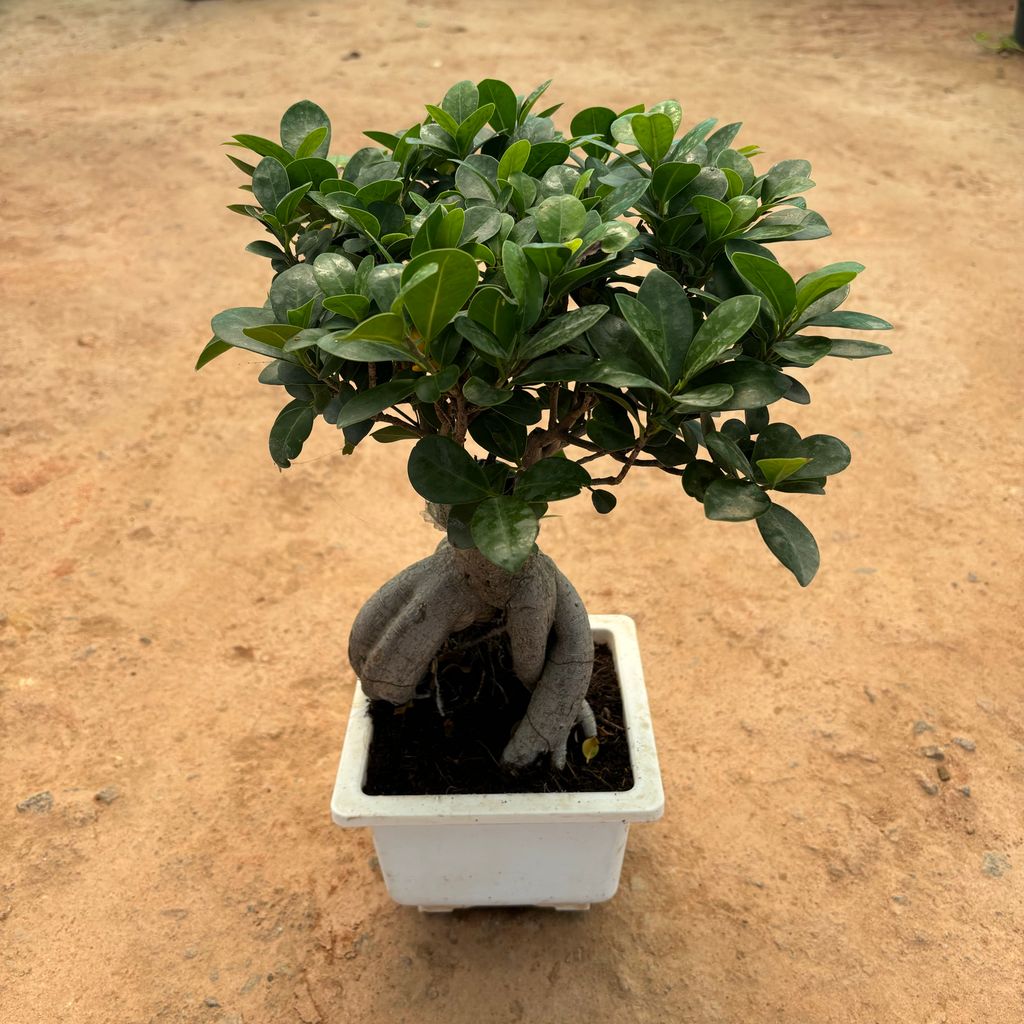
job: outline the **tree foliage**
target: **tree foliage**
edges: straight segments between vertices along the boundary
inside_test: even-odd
[[[229,208],[261,224],[269,235],[246,248],[269,261],[274,275],[265,305],[219,312],[197,368],[234,346],[273,358],[259,380],[286,390],[288,401],[270,431],[270,454],[280,467],[291,465],[319,417],[343,432],[346,454],[370,437],[381,443],[411,442],[409,481],[424,499],[452,506],[448,537],[513,572],[529,555],[548,505],[588,490],[599,513],[615,509],[614,487],[633,469],[654,469],[680,477],[683,490],[715,521],[756,521],[767,546],[805,586],[818,568],[818,549],[805,525],[777,502],[779,494],[823,494],[829,477],[849,465],[847,445],[828,434],[806,437],[772,415],[778,403],[810,401],[796,374],[825,358],[857,359],[889,353],[884,345],[831,332],[886,330],[891,325],[869,314],[839,310],[861,265],[836,263],[793,280],[768,245],[824,237],[830,229],[802,196],[814,186],[808,161],[788,159],[756,172],[757,146],[734,146],[741,125],[705,120],[684,130],[681,107],[673,100],[621,111],[592,106],[569,118],[569,136],[555,128],[553,107],[536,112],[548,82],[522,97],[503,81],[458,82],[410,128],[365,133],[374,144],[343,158],[328,157],[332,126],[322,108],[307,100],[296,103],[282,117],[280,143],[245,134],[228,144],[252,152],[254,163],[230,156],[248,178],[252,201]],[[594,477],[586,465],[605,455],[620,464],[613,476]]]

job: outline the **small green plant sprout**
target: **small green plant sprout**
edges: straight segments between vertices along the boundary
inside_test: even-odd
[[[280,468],[297,458],[317,419],[342,432],[346,454],[371,441],[410,444],[408,479],[447,536],[427,570],[413,567],[373,597],[355,624],[349,653],[368,691],[400,701],[423,675],[409,645],[421,642],[427,662],[459,622],[490,611],[507,623],[520,677],[530,686],[560,659],[545,649],[550,631],[592,650],[582,604],[567,580],[535,547],[540,522],[553,504],[586,492],[602,515],[615,509],[614,490],[632,471],[669,473],[711,521],[755,523],[770,551],[806,586],[818,570],[819,550],[809,531],[781,501],[824,494],[829,479],[849,465],[850,449],[828,433],[803,436],[776,411],[811,401],[801,376],[822,359],[856,360],[889,353],[887,346],[848,335],[891,327],[871,314],[840,310],[861,264],[833,263],[794,279],[769,246],[825,237],[830,229],[803,197],[814,185],[807,160],[785,159],[757,170],[758,147],[737,145],[740,124],[706,119],[688,127],[675,100],[618,110],[594,105],[554,122],[559,105],[542,108],[548,82],[522,96],[501,80],[456,83],[409,128],[365,132],[372,143],[344,159],[330,156],[331,126],[321,107],[303,100],[284,113],[279,141],[238,134],[229,145],[254,153],[250,163],[232,154],[252,196],[231,209],[263,226],[267,235],[246,248],[269,261],[273,276],[265,303],[218,312],[198,367],[235,346],[270,358],[258,380],[282,389],[289,399],[270,430],[270,454]],[[559,761],[586,688],[556,708],[550,680],[505,753],[509,764],[525,763],[545,750]],[[398,649],[384,641],[414,593],[432,610]],[[619,464],[611,474],[591,475],[599,458]],[[464,592],[467,565],[478,585]]]

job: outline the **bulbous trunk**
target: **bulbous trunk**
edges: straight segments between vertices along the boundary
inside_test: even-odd
[[[594,649],[586,608],[571,584],[548,556],[538,551],[513,575],[488,561],[474,549],[457,549],[444,539],[430,556],[408,567],[381,587],[364,605],[353,624],[349,642],[349,659],[369,697],[399,704],[409,701],[449,636],[477,622],[493,619],[504,624],[515,673],[532,694],[525,717],[515,729],[503,753],[502,762],[512,768],[525,767],[542,755],[549,755],[556,769],[565,766],[567,736],[578,721],[587,735],[594,735],[593,718],[585,699],[592,672]],[[443,526],[448,510],[434,506],[428,510],[438,526]]]

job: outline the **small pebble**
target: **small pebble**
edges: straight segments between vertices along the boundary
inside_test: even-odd
[[[971,797],[971,786],[963,786],[965,787],[960,787],[959,792],[965,797]]]
[[[923,776],[919,774],[916,777],[920,786],[928,795],[933,796],[938,794],[939,790],[938,786]]]
[[[209,996],[204,999],[204,1006],[211,1008],[219,1008],[221,1004],[219,1002],[215,997]]]
[[[193,959],[198,956],[200,950],[196,947],[187,947],[183,952],[183,957],[186,959]]]
[[[117,786],[106,786],[95,794],[94,799],[95,800],[106,805],[113,803],[121,795]]]
[[[344,61],[349,61],[358,59],[362,56],[360,51],[356,50],[351,50],[345,56],[341,58],[343,62]]]
[[[944,760],[945,755],[939,747],[935,746],[929,746],[921,748],[921,754],[925,757],[935,760]]]
[[[904,905],[909,904],[909,899],[906,895],[900,894],[896,894],[891,897],[892,901],[899,904]]]
[[[19,813],[25,813],[29,812],[41,814],[49,812],[53,806],[53,799],[52,794],[48,791],[42,791],[28,797],[16,805],[16,808]]]
[[[924,720],[919,720],[914,723],[913,729],[914,735],[920,735],[926,732],[934,731],[933,726]]]
[[[949,770],[945,765],[939,765],[937,768],[937,773],[940,780],[947,783],[951,777]]]
[[[954,737],[952,742],[958,745],[966,751],[973,752],[976,750],[976,745],[974,741],[965,737]]]

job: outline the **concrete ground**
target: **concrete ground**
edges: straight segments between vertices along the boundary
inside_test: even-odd
[[[396,3],[7,0],[0,8],[2,213],[0,359],[0,1015],[5,1024],[293,1024],[630,1021],[705,1024],[1014,1024],[1024,1018],[1024,675],[1020,651],[1023,59],[980,50],[971,34],[1008,31],[1014,5],[1001,2],[793,2]],[[409,123],[454,80],[495,75],[525,89],[549,76],[569,108],[680,98],[689,124],[709,115],[747,122],[743,139],[764,146],[763,162],[806,156],[815,164],[815,202],[836,235],[786,252],[795,271],[851,258],[868,265],[851,305],[893,320],[895,357],[807,372],[816,401],[795,422],[848,439],[855,461],[824,498],[793,502],[821,540],[823,571],[805,592],[765,553],[753,528],[706,523],[672,478],[631,477],[607,521],[581,499],[544,527],[544,542],[596,612],[627,612],[638,621],[669,802],[664,822],[634,829],[618,897],[582,916],[527,910],[423,917],[388,901],[367,834],[334,829],[326,810],[354,678],[342,658],[353,613],[379,583],[432,546],[397,445],[340,457],[335,434],[321,428],[291,471],[276,473],[264,445],[279,399],[254,383],[260,360],[232,353],[198,376],[191,369],[213,311],[263,301],[267,264],[241,251],[253,228],[225,211],[238,179],[219,144],[233,132],[272,134],[285,106],[308,95],[334,116],[338,152],[358,146],[360,129]]]

